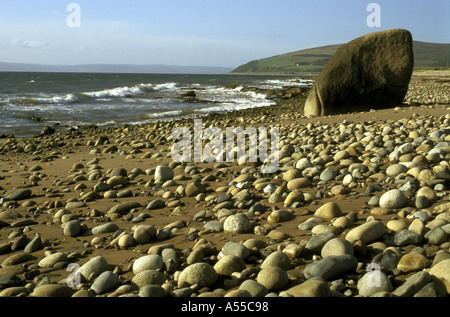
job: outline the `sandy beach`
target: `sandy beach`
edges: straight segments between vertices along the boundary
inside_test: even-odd
[[[450,168],[450,75],[449,71],[415,72],[404,104],[395,108],[315,118],[304,118],[302,108],[308,92],[307,88],[296,88],[291,94],[283,93],[278,105],[202,117],[203,126],[228,127],[278,127],[280,131],[280,160],[278,172],[271,174],[260,174],[260,164],[248,162],[175,163],[171,156],[171,133],[175,127],[185,126],[192,130],[193,119],[105,129],[86,128],[63,134],[53,134],[21,139],[5,136],[0,142],[0,296],[130,296],[180,296],[255,296],[293,297],[308,296],[348,297],[361,296],[412,296],[420,291],[419,296],[448,296],[450,289],[449,271],[433,273],[439,261],[450,261],[450,234],[447,230],[450,222]],[[357,266],[323,279],[319,287],[306,287],[307,266],[330,256],[340,256],[341,244],[325,256],[323,247],[332,237],[345,246],[350,242],[351,250],[344,251],[357,259]],[[70,262],[80,266],[99,256],[105,259],[113,275],[111,287],[97,285],[92,289],[98,273],[81,279],[81,284],[68,287],[67,278],[73,272],[66,270]],[[395,264],[382,266],[381,271],[391,285],[374,293],[365,293],[359,283],[373,259],[389,249],[397,256]],[[158,287],[147,290],[137,282],[133,266],[136,260],[150,254],[159,255],[164,265],[158,269],[146,267],[163,274],[165,281],[152,283]],[[371,221],[382,222],[384,230],[374,238],[343,242],[349,231]],[[181,272],[194,263],[205,263],[215,269],[211,282],[193,282]],[[232,252],[235,262],[224,267],[240,267],[231,273],[217,265],[227,254],[223,247],[231,241],[246,247],[247,256],[240,257]],[[264,263],[270,253],[289,263],[281,265],[279,283],[263,279]],[[407,293],[401,288],[410,277],[421,272],[438,277],[438,281],[428,280],[429,288]],[[380,207],[382,194],[402,187],[403,203],[390,207]],[[251,229],[227,231],[226,218],[243,214]],[[137,243],[135,229],[143,224],[151,228],[147,243]],[[158,166],[168,166],[174,174],[169,180],[157,181],[155,174]],[[420,239],[398,243],[398,233],[406,229],[419,235]],[[243,286],[246,280],[255,280],[267,290],[258,295]],[[318,248],[311,248],[308,241],[325,232],[331,233]],[[319,217],[317,209],[334,202],[338,207]],[[92,229],[105,224],[115,224],[107,233],[93,233]],[[436,227],[442,230],[440,238],[431,241],[428,234]],[[403,144],[411,144],[411,151],[390,155]],[[43,264],[52,254],[62,255],[55,263]],[[129,202],[132,207],[114,212],[113,207]],[[318,220],[314,227],[301,226],[309,219]],[[42,243],[29,245],[38,234]],[[417,199],[420,189],[427,200]],[[148,205],[157,199],[159,204],[153,208]],[[195,260],[193,254],[196,249],[202,250]],[[401,170],[397,172],[387,168],[395,165]],[[415,220],[423,216],[418,230]],[[20,196],[11,199],[12,192]]]

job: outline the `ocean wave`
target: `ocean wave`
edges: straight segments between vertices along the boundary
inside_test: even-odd
[[[182,115],[184,111],[180,110],[172,110],[170,111],[166,111],[155,113],[148,114],[148,117],[151,119],[157,119],[171,117],[177,117]]]
[[[178,83],[170,82],[169,83],[157,84],[158,85],[141,83],[130,87],[128,86],[118,87],[95,91],[91,91],[74,93],[70,93],[62,95],[53,95],[29,96],[25,97],[21,96],[17,97],[9,97],[8,100],[2,100],[3,103],[25,105],[54,104],[70,104],[82,101],[96,100],[101,101],[106,101],[112,98],[128,98],[141,96],[155,91],[172,90],[178,89],[177,84]]]
[[[265,101],[256,102],[252,102],[241,100],[236,100],[238,101],[230,102],[225,102],[220,104],[220,105],[209,107],[204,108],[196,109],[196,112],[203,113],[204,113],[226,112],[231,111],[242,110],[252,108],[256,108],[270,106],[275,104],[275,103],[267,100]]]

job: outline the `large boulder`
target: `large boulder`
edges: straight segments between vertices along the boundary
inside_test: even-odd
[[[339,48],[317,78],[307,98],[304,110],[305,116],[320,116],[366,110],[387,108],[401,104],[407,92],[413,69],[414,63],[413,42],[411,33],[403,29],[394,29],[385,31],[371,33],[353,40]]]

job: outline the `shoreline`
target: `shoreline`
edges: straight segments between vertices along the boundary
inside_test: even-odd
[[[91,289],[95,278],[86,280],[78,287],[69,288],[66,284],[68,263],[83,265],[95,257],[102,256],[118,280],[117,286],[98,296],[138,296],[142,288],[137,285],[133,264],[141,257],[152,254],[162,256],[164,249],[174,249],[178,266],[170,270],[166,265],[159,269],[166,279],[160,284],[168,297],[186,287],[191,290],[188,297],[219,296],[248,293],[238,291],[245,280],[255,280],[265,285],[270,294],[282,297],[296,294],[294,288],[305,283],[305,268],[325,256],[319,251],[306,248],[308,242],[320,233],[331,232],[336,237],[344,237],[353,229],[373,219],[384,223],[386,232],[373,241],[356,245],[352,249],[358,260],[357,268],[326,281],[328,295],[346,297],[361,296],[357,284],[366,271],[365,267],[377,255],[387,249],[394,250],[400,259],[416,248],[422,248],[421,255],[428,260],[402,271],[397,267],[382,269],[394,287],[386,296],[393,293],[413,274],[430,269],[440,256],[439,252],[450,253],[449,237],[437,244],[428,243],[424,231],[421,241],[400,245],[391,244],[399,228],[409,228],[417,211],[428,210],[425,225],[435,224],[439,214],[449,224],[450,209],[448,169],[449,148],[444,146],[438,154],[429,154],[436,144],[450,141],[450,136],[429,138],[433,132],[449,128],[448,75],[444,74],[444,81],[423,81],[414,76],[410,86],[411,90],[404,105],[395,108],[324,117],[304,118],[302,108],[309,89],[297,89],[297,94],[279,100],[276,106],[235,111],[224,114],[211,114],[201,117],[204,126],[231,127],[280,126],[280,168],[275,174],[260,174],[258,165],[248,162],[174,163],[170,155],[171,131],[178,126],[192,127],[193,118],[113,128],[95,128],[36,137],[0,139],[0,263],[0,277],[11,275],[21,278],[11,287],[0,287],[0,293],[16,296],[33,296],[40,285],[47,284],[70,296],[96,296]],[[222,272],[215,282],[207,285],[189,285],[180,281],[180,272],[194,262],[215,266],[225,252],[221,249],[229,242],[245,245],[249,253],[243,260],[245,264],[232,276]],[[289,259],[289,265],[282,268],[288,278],[286,284],[278,288],[258,277],[262,264],[270,254],[284,253]],[[420,187],[405,192],[406,201],[400,208],[382,208],[370,201],[415,179]],[[137,226],[145,224],[154,228],[154,235],[143,244],[128,238],[129,245],[119,246],[117,238],[123,233],[134,238]],[[340,213],[327,216],[314,228],[298,227],[309,219],[317,217],[316,210],[330,202],[338,204]],[[243,214],[249,221],[253,229],[243,232],[229,232],[224,229],[225,220],[233,214]],[[430,204],[417,207],[416,198],[419,188],[430,188]],[[172,168],[173,176],[163,183],[156,179],[156,168],[162,165]],[[414,150],[394,159],[389,156],[402,143],[414,143]],[[387,174],[388,166],[410,163],[408,173]],[[43,245],[29,253],[23,251],[37,233]],[[104,224],[115,224],[114,230],[102,233],[92,233],[93,229]],[[135,203],[132,208],[119,212],[109,212],[115,207],[126,202]],[[60,260],[47,266],[40,262],[54,254],[62,255]],[[383,149],[383,143],[376,142],[376,135],[383,136],[392,143],[392,148]],[[79,224],[78,233],[67,234],[68,222]],[[419,178],[418,169],[432,171],[433,178]],[[367,166],[362,173],[351,171],[352,163]],[[28,193],[16,199],[4,199],[10,194],[20,191]],[[203,257],[195,261],[188,257],[201,248]],[[298,161],[308,159],[311,165],[309,169],[300,168]],[[303,185],[288,185],[291,177],[302,179]],[[421,147],[413,141],[422,136],[429,141]],[[337,171],[331,179],[321,175],[326,170]],[[102,190],[94,187],[100,183],[109,184]],[[188,186],[197,179],[203,186]],[[160,205],[150,208],[148,204],[157,200]],[[340,279],[340,286],[332,286],[331,281]],[[430,100],[428,89],[433,89],[434,99]],[[344,176],[352,173],[352,179],[344,181]],[[298,169],[303,173],[288,177]],[[443,205],[448,206],[444,211],[436,211]],[[275,191],[264,192],[268,185]],[[336,225],[338,220],[348,225]]]

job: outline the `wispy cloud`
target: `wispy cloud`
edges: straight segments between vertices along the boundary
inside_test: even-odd
[[[11,44],[15,46],[18,46],[26,48],[37,49],[46,49],[50,47],[50,46],[47,42],[43,41],[26,40],[14,39],[12,41],[11,39]]]

